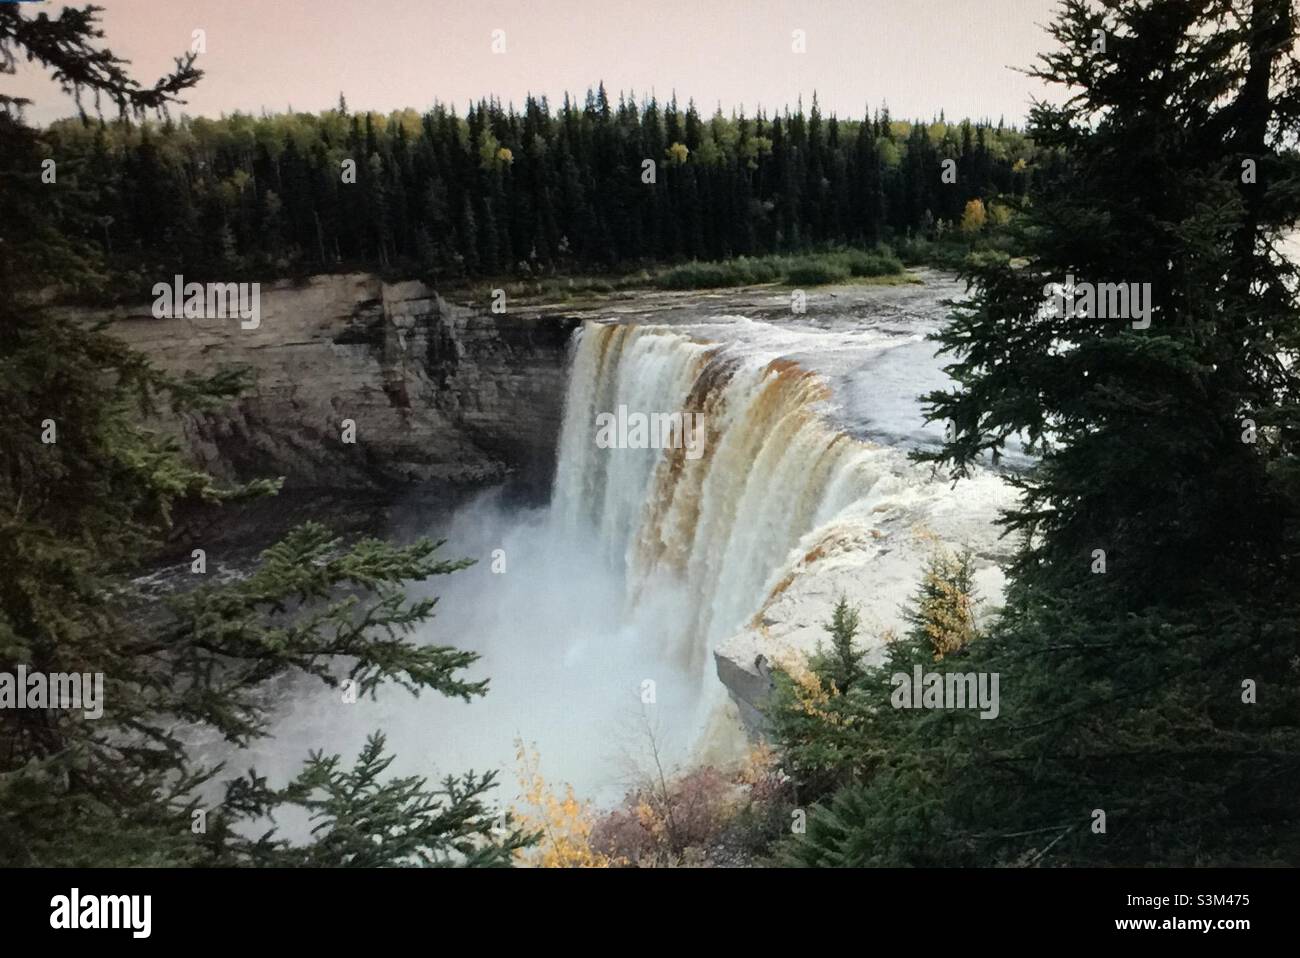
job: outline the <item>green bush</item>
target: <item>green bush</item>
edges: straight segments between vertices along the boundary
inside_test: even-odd
[[[875,277],[900,274],[904,271],[903,263],[887,249],[879,249],[874,252],[851,250],[837,255],[836,259],[848,268],[851,275],[855,277]]]
[[[827,258],[806,258],[793,262],[786,272],[786,280],[790,285],[803,286],[821,285],[846,281],[851,275],[849,267],[840,262]]]
[[[926,239],[914,237],[907,237],[897,244],[897,253],[902,262],[908,266],[926,265],[930,260],[932,244]]]
[[[754,283],[766,283],[777,282],[781,277],[784,268],[785,258],[776,256],[767,256],[755,258],[743,257],[739,261],[745,263]]]
[[[726,261],[724,262],[691,262],[669,270],[658,277],[657,284],[663,289],[680,290],[740,286],[755,282],[745,264],[739,261]]]
[[[886,247],[879,247],[872,251],[849,249],[792,257],[773,255],[758,257],[739,257],[733,260],[686,263],[665,271],[656,277],[654,284],[663,289],[684,290],[731,287],[778,282],[784,282],[794,285],[818,285],[845,281],[852,277],[873,277],[900,274],[904,268],[902,262]]]

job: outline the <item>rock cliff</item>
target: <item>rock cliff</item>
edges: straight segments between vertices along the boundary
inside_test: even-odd
[[[468,485],[514,478],[535,495],[544,495],[552,475],[564,393],[566,343],[577,321],[561,315],[495,314],[452,304],[419,282],[388,283],[363,273],[262,284],[260,324],[247,330],[238,319],[156,319],[147,305],[112,312],[112,331],[172,373],[209,373],[223,365],[247,365],[257,377],[253,389],[226,410],[158,423],[181,436],[200,462],[216,475],[233,480],[284,475],[287,490],[385,489],[416,481]],[[344,420],[355,422],[355,443],[343,442]]]

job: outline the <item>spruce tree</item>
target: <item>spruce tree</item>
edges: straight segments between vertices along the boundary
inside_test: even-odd
[[[693,111],[662,113],[657,104],[621,99],[617,110],[604,115],[598,90],[590,93],[590,110],[567,104],[553,119],[544,100],[528,97],[522,115],[494,100],[473,104],[465,120],[438,104],[413,127],[409,111],[391,114],[386,123],[335,108],[321,113],[197,118],[108,125],[95,133],[73,120],[52,123],[44,137],[61,165],[87,160],[84,185],[110,198],[99,229],[117,273],[158,267],[227,274],[232,263],[259,275],[283,275],[309,268],[390,268],[413,276],[427,272],[429,248],[418,228],[431,238],[442,272],[460,264],[469,275],[548,269],[625,269],[643,260],[803,251],[831,242],[874,243],[926,228],[926,209],[954,220],[966,194],[986,198],[1024,182],[1011,169],[1034,150],[1016,129],[996,135],[997,160],[962,173],[960,194],[934,186],[931,149],[901,154],[892,144],[878,151],[879,123],[848,123],[788,112],[769,129],[766,120],[716,114],[706,123]],[[286,228],[282,243],[269,242],[264,227],[270,192],[281,202]],[[647,158],[658,164],[653,184],[640,181]],[[928,142],[935,132],[916,126],[908,139]],[[357,164],[355,182],[340,175],[345,159]],[[905,204],[900,197],[915,188],[924,202]],[[886,222],[885,195],[892,197],[892,225]],[[568,237],[569,255],[559,253],[561,237]]]
[[[834,608],[831,621],[824,626],[831,637],[831,648],[819,656],[816,671],[839,690],[846,691],[862,676],[861,653],[855,642],[860,624],[859,612],[849,606],[845,597],[841,597]]]
[[[855,640],[859,629],[858,614],[841,598],[826,629],[832,636],[831,649],[821,649],[809,659],[807,672],[775,672],[775,690],[766,712],[779,759],[801,804],[819,803],[809,816],[809,833],[790,842],[776,857],[786,863],[852,864],[833,855],[819,859],[826,851],[822,844],[845,829],[861,833],[877,826],[843,818],[852,810],[883,801],[885,807],[907,812],[895,825],[903,831],[915,827],[913,801],[936,805],[920,791],[912,795],[883,794],[903,783],[939,781],[938,770],[954,762],[954,728],[963,717],[953,713],[901,712],[889,706],[900,673],[910,680],[915,666],[934,671],[937,652],[935,637],[954,635],[954,624],[965,624],[974,601],[968,556],[935,555],[928,564],[916,592],[902,612],[913,628],[902,637],[886,633],[883,661],[868,665]],[[857,864],[890,863],[886,848],[917,848],[915,837],[880,833],[870,859]],[[938,860],[932,850],[922,859],[892,859],[893,863],[925,864]]]
[[[842,596],[834,607],[831,620],[823,625],[831,640],[830,648],[821,645],[808,661],[806,670],[787,671],[781,668],[774,673],[774,692],[765,709],[769,735],[776,746],[802,800],[809,801],[822,797],[838,784],[851,780],[852,750],[856,742],[855,733],[862,717],[857,702],[863,690],[859,687],[866,672],[862,662],[863,651],[856,642],[860,626],[858,613]]]
[[[403,583],[455,572],[467,564],[437,557],[439,544],[425,540],[401,548],[375,539],[348,544],[318,525],[305,525],[265,552],[247,578],[179,593],[160,607],[129,576],[160,547],[178,506],[274,494],[279,484],[271,479],[226,488],[188,463],[174,444],[143,425],[145,412],[204,410],[238,395],[248,379],[238,370],[224,369],[205,379],[167,377],[104,331],[44,307],[47,291],[98,293],[107,279],[88,214],[94,206],[72,168],[47,183],[39,178],[49,145],[18,118],[8,99],[0,123],[0,363],[0,612],[0,672],[103,674],[102,718],[69,709],[0,709],[0,863],[11,865],[385,864],[506,864],[529,837],[495,819],[485,799],[494,775],[454,777],[431,789],[422,779],[384,779],[383,737],[373,737],[351,771],[340,771],[338,758],[312,755],[301,777],[279,790],[254,773],[228,783],[218,807],[201,809],[195,790],[224,771],[197,763],[172,731],[179,721],[208,728],[235,746],[269,734],[265,681],[293,674],[334,686],[350,679],[363,696],[393,684],[470,699],[486,692],[486,683],[463,678],[475,654],[412,641],[411,631],[431,617],[435,599],[408,599]],[[164,107],[200,78],[191,57],[152,87],[140,87],[100,42],[97,9],[92,7],[30,18],[17,6],[0,7],[0,60],[31,56],[73,92],[117,106],[124,121]],[[292,848],[271,834],[250,838],[276,808],[305,806],[317,823],[312,844]]]
[[[961,475],[1023,434],[1037,462],[1013,479],[1022,497],[1003,521],[1021,540],[1001,621],[960,652],[961,669],[1001,675],[1001,711],[995,722],[954,715],[938,736],[939,713],[883,727],[880,745],[895,757],[837,798],[790,855],[799,863],[868,862],[926,863],[937,847],[948,864],[1265,864],[1300,860],[1300,835],[1292,799],[1300,782],[1297,664],[1300,660],[1300,490],[1295,482],[1300,418],[1295,268],[1278,253],[1278,240],[1297,220],[1297,158],[1293,148],[1300,98],[1293,8],[1284,0],[1127,0],[1103,4],[1068,0],[1050,29],[1057,45],[1033,72],[1068,91],[1063,105],[1036,107],[1030,132],[1053,160],[1037,179],[1024,227],[1028,264],[986,259],[967,268],[971,296],[939,336],[957,387],[928,396],[931,418],[954,423],[956,436],[939,452],[920,455]],[[1075,283],[1149,284],[1151,310],[1053,309],[1045,300],[1072,276]],[[926,841],[901,842],[909,828]]]
[[[977,637],[975,607],[978,601],[973,584],[973,556],[968,551],[952,555],[940,549],[926,560],[921,582],[903,616],[912,628],[911,637],[932,648],[936,660],[957,652]]]
[[[1063,158],[1037,185],[1025,226],[1032,257],[1023,269],[1002,261],[971,269],[974,296],[940,337],[959,388],[929,396],[933,418],[954,422],[957,438],[934,457],[962,476],[977,458],[1023,432],[1039,460],[1017,483],[1022,501],[1004,520],[1026,543],[1014,563],[1007,618],[990,651],[1012,703],[988,744],[1017,757],[989,765],[992,780],[1013,777],[1023,798],[1010,806],[1025,826],[1060,827],[1051,854],[1079,861],[1271,862],[1300,854],[1292,795],[1300,781],[1296,664],[1300,646],[1300,458],[1300,382],[1296,267],[1279,253],[1279,242],[1300,216],[1300,163],[1294,150],[1300,100],[1294,9],[1287,0],[1089,3],[1071,0],[1050,30],[1058,45],[1033,72],[1071,94],[1061,107],[1038,106],[1031,127],[1039,145]],[[1125,284],[1131,309],[1043,307],[1047,292],[1072,276],[1076,284]],[[1081,817],[1108,809],[1108,832],[1099,834]],[[1131,307],[1148,290],[1148,315]]]

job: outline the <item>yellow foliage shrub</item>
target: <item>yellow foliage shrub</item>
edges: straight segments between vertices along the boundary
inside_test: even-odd
[[[983,203],[980,199],[976,198],[967,202],[961,219],[960,230],[967,235],[979,232],[984,228],[987,220],[987,213]]]
[[[622,863],[595,850],[590,841],[595,818],[589,803],[578,801],[571,786],[565,785],[561,795],[546,782],[539,769],[539,756],[535,748],[531,750],[520,740],[516,740],[516,758],[520,765],[519,777],[523,807],[515,806],[512,811],[523,831],[541,833],[542,839],[536,846],[520,851],[520,863],[537,867],[553,868],[562,867],[596,868],[609,867]]]

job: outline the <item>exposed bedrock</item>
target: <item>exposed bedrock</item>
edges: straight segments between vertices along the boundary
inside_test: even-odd
[[[210,373],[223,365],[251,366],[257,380],[247,395],[220,411],[163,420],[160,427],[179,432],[200,463],[219,477],[238,481],[260,476],[285,476],[287,490],[389,489],[411,483],[481,484],[512,478],[535,496],[544,496],[552,477],[564,395],[566,345],[577,320],[562,315],[500,314],[454,305],[420,282],[387,283],[369,274],[348,274],[261,285],[259,325],[245,329],[238,319],[155,319],[149,304],[112,311],[112,332],[149,355],[159,367],[173,373]],[[355,422],[355,443],[344,443],[345,419]]]

